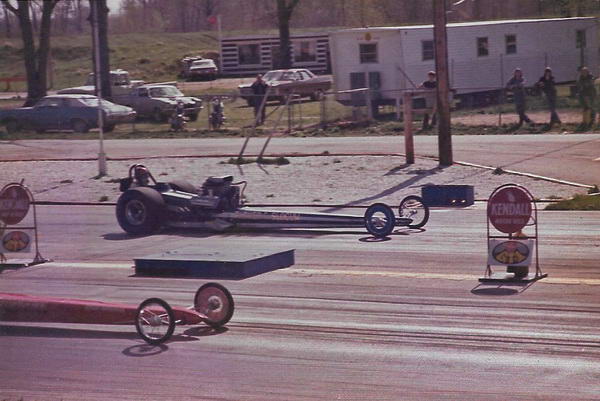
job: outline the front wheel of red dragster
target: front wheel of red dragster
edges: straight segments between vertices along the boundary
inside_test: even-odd
[[[173,310],[167,302],[159,298],[149,298],[142,302],[137,309],[135,319],[135,326],[138,333],[146,343],[155,345],[160,344],[168,340],[173,334],[175,327],[175,316]]]
[[[364,218],[365,227],[370,234],[377,238],[381,238],[386,237],[393,232],[395,224],[395,217],[392,209],[384,203],[376,203],[368,207],[365,213]]]
[[[234,301],[230,292],[223,286],[217,283],[210,282],[201,286],[196,293],[194,299],[194,309],[201,314],[206,317],[205,323],[214,328],[218,328],[226,324],[230,320],[233,315],[234,309]]]
[[[399,217],[411,219],[413,221],[407,226],[410,228],[422,228],[428,221],[430,213],[429,208],[424,202],[422,198],[414,195],[411,195],[404,198],[401,202],[399,208]]]

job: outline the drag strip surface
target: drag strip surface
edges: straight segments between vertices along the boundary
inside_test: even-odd
[[[215,331],[202,327],[177,327],[172,342],[151,348],[138,338],[133,326],[114,326],[0,323],[0,399],[124,400],[155,399],[252,400],[435,400],[439,399],[484,400],[528,399],[583,400],[600,399],[600,299],[597,286],[600,243],[596,228],[600,213],[540,213],[541,266],[551,277],[529,286],[480,286],[477,279],[485,269],[485,211],[480,208],[433,212],[425,231],[400,229],[386,241],[373,242],[363,230],[301,230],[277,232],[211,234],[203,232],[172,231],[149,237],[131,238],[120,231],[111,208],[39,206],[43,255],[55,262],[0,274],[0,291],[93,299],[137,304],[147,297],[160,297],[175,305],[190,306],[195,290],[207,280],[135,277],[130,267],[133,257],[189,246],[208,247],[225,242],[233,247],[268,244],[296,248],[296,266],[240,281],[219,281],[232,291],[237,309],[226,330]]]

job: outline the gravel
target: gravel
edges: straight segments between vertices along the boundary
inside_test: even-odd
[[[474,185],[476,199],[486,199],[496,187],[509,183],[519,184],[528,188],[535,198],[544,199],[557,197],[568,198],[577,193],[585,193],[587,189],[510,174],[494,174],[491,170],[467,166],[455,165],[441,169],[436,161],[418,158],[414,165],[406,165],[404,157],[382,156],[316,156],[312,157],[289,157],[290,164],[284,165],[266,165],[248,164],[240,166],[229,164],[227,159],[218,158],[152,159],[135,161],[147,166],[158,181],[184,179],[199,187],[207,176],[233,175],[235,181],[247,180],[248,186],[245,192],[248,203],[340,204],[359,205],[381,202],[397,205],[403,197],[413,194],[420,195],[422,187],[429,184],[444,185]],[[108,161],[108,176],[98,178],[98,162],[66,161],[47,162],[0,162],[0,170],[3,183],[24,181],[38,201],[116,202],[120,194],[118,179],[126,176],[131,161]]]

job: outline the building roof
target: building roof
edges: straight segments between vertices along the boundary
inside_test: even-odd
[[[573,18],[560,18],[538,19],[523,19],[505,20],[483,21],[452,23],[447,24],[448,28],[457,27],[484,26],[523,23],[533,23],[557,21],[565,21],[563,22],[578,20],[595,20],[595,17],[575,17]],[[391,31],[406,30],[429,29],[433,29],[433,25],[411,25],[387,27],[369,27],[344,29],[332,32],[332,33],[353,32],[376,31]]]

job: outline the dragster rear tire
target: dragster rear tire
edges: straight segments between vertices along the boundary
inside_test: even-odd
[[[424,226],[428,221],[430,215],[430,211],[428,206],[426,205],[421,197],[413,195],[411,195],[404,198],[401,202],[398,210],[400,218],[408,218],[413,220],[413,222],[407,226],[410,228],[420,228]]]
[[[174,312],[167,302],[159,298],[149,298],[142,302],[136,310],[135,320],[134,324],[138,333],[143,340],[149,344],[154,345],[160,344],[168,340],[172,335],[174,331],[176,322]],[[166,325],[167,327],[166,331],[160,330]]]
[[[214,328],[218,328],[229,322],[234,312],[234,301],[230,292],[221,284],[212,282],[202,285],[197,291],[194,298],[194,307],[196,311],[206,316],[205,323]]]
[[[128,233],[134,235],[146,235],[153,234],[161,228],[162,224],[163,216],[166,211],[166,206],[161,194],[153,188],[147,187],[138,187],[129,189],[122,194],[117,201],[116,214],[117,219],[122,229]]]
[[[376,203],[368,207],[365,213],[364,218],[365,227],[370,234],[377,238],[385,238],[393,232],[395,225],[395,218],[393,210],[390,207],[383,203]],[[376,214],[380,214],[383,216],[376,216]]]

